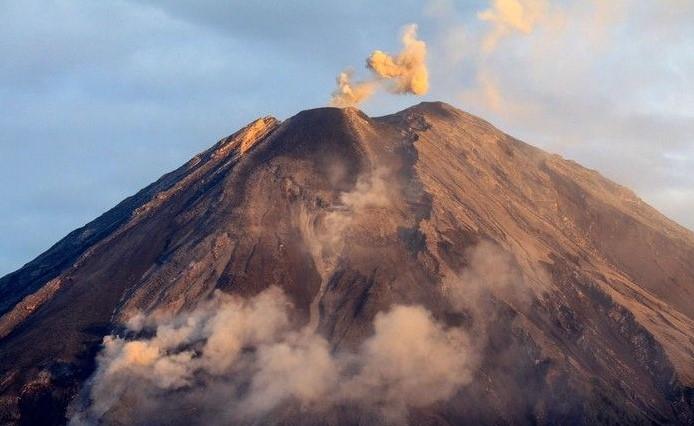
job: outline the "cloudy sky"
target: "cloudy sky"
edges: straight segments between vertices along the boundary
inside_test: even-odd
[[[694,229],[694,47],[694,2],[687,0],[487,0],[293,1],[1,0],[0,11],[0,275],[16,269],[68,233],[254,118],[269,114],[284,119],[303,109],[327,105],[339,71],[351,66],[358,75],[365,73],[364,60],[374,48],[397,52],[402,26],[415,22],[428,48],[430,91],[424,96],[378,94],[361,106],[370,116],[389,113],[423,100],[442,100],[485,118],[512,135],[586,165],[631,188],[671,218]]]

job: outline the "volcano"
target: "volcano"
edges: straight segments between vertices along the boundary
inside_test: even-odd
[[[3,423],[62,424],[72,419],[80,398],[90,403],[89,388],[99,375],[105,339],[115,335],[127,341],[148,338],[126,328],[136,315],[183,315],[221,292],[247,301],[272,288],[280,289],[291,305],[291,324],[326,341],[330,354],[357,353],[393,306],[417,307],[443,330],[458,330],[466,336],[467,376],[441,393],[431,392],[416,371],[397,379],[398,386],[410,379],[422,392],[399,400],[400,417],[394,420],[368,404],[368,399],[379,400],[381,393],[327,403],[314,395],[310,405],[291,393],[266,410],[245,418],[202,416],[211,406],[180,396],[191,383],[168,393],[175,417],[156,409],[156,418],[124,395],[97,415],[103,424],[208,424],[217,423],[290,424],[372,424],[388,422],[418,424],[694,424],[694,234],[650,207],[629,190],[577,164],[512,138],[483,120],[443,103],[425,102],[388,116],[372,118],[353,108],[322,108],[304,111],[282,122],[272,117],[258,119],[70,234],[25,266],[0,280],[0,418]],[[426,340],[409,342],[405,352],[427,354],[417,366],[425,376],[440,355]],[[405,325],[393,329],[396,336],[412,331]],[[382,394],[388,394],[397,385],[389,382]]]

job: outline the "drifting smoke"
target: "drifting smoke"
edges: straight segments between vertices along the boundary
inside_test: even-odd
[[[330,273],[345,243],[345,236],[358,227],[362,220],[369,221],[376,210],[387,208],[392,205],[392,184],[388,185],[389,171],[386,167],[379,167],[372,171],[361,175],[358,179],[354,188],[347,192],[340,193],[339,204],[321,216],[318,220],[303,218],[299,221],[299,227],[302,231],[304,241],[311,252],[321,274],[325,276]]]
[[[332,106],[343,107],[358,105],[373,95],[378,85],[375,81],[370,81],[352,82],[353,71],[342,71],[337,78],[337,89],[332,93],[331,104]]]
[[[424,308],[416,306],[396,306],[375,316],[374,333],[354,352],[339,351],[334,353],[325,339],[306,328],[297,330],[291,323],[291,305],[280,289],[271,288],[248,300],[220,293],[191,312],[165,319],[155,316],[138,318],[141,337],[134,340],[116,336],[105,337],[97,371],[83,392],[82,399],[73,404],[72,424],[107,423],[112,416],[125,423],[158,424],[180,421],[178,416],[186,412],[204,413],[210,418],[200,422],[252,422],[289,403],[298,403],[305,408],[324,409],[338,404],[349,405],[376,412],[387,421],[397,421],[406,415],[407,407],[422,407],[450,398],[460,387],[471,381],[472,363],[466,336],[462,330],[441,326]]]
[[[166,397],[167,393],[179,389],[193,387],[196,376],[202,371],[211,377],[223,376],[232,373],[238,362],[243,348],[249,345],[259,345],[276,340],[279,333],[288,327],[287,302],[280,290],[273,288],[248,301],[218,292],[192,312],[171,318],[155,315],[148,317],[138,316],[127,324],[131,331],[154,330],[153,337],[130,341],[116,336],[107,336],[102,343],[104,347],[98,358],[98,367],[89,389],[89,405],[71,420],[76,424],[91,424],[102,418],[122,401],[145,401],[149,404]],[[142,413],[133,412],[133,418],[141,418]]]
[[[390,312],[377,314],[374,322],[375,334],[364,342],[357,363],[361,368],[359,373],[346,382],[341,394],[348,399],[357,400],[368,398],[368,402],[384,408],[388,417],[396,417],[404,412],[407,407],[425,407],[439,401],[446,401],[463,385],[472,381],[472,368],[475,362],[467,337],[463,330],[455,328],[447,329],[433,319],[430,313],[421,306],[396,306]]]
[[[376,168],[372,173],[361,175],[357,181],[355,186],[351,191],[342,193],[340,199],[343,209],[332,211],[327,214],[324,220],[323,238],[328,238],[322,242],[325,247],[339,248],[346,232],[361,218],[368,218],[370,212],[376,209],[391,207],[391,196],[390,191],[393,187],[388,185],[386,179],[389,173],[387,168]]]
[[[467,250],[468,266],[459,273],[444,281],[444,291],[456,310],[470,312],[483,315],[490,310],[483,304],[491,298],[502,301],[521,309],[529,305],[531,301],[529,290],[526,286],[520,269],[510,254],[491,242],[483,241]]]
[[[490,65],[490,58],[497,52],[500,42],[515,35],[528,36],[539,28],[548,29],[558,29],[563,25],[564,17],[560,8],[550,5],[549,0],[490,0],[490,7],[477,13],[477,18],[489,25],[488,30],[479,37],[479,51],[470,54],[477,57],[476,86],[466,93],[467,102],[483,102],[489,109],[498,113],[503,112],[509,112],[510,107],[516,110],[522,109],[525,105],[512,103],[503,95],[504,91],[499,86],[498,77]]]
[[[373,73],[373,77],[364,81],[352,81],[352,72],[341,72],[337,79],[337,89],[332,93],[331,105],[341,107],[356,105],[362,102],[371,96],[379,86],[394,94],[408,94],[423,95],[427,93],[429,87],[426,63],[427,46],[424,41],[417,39],[417,27],[414,23],[404,28],[401,40],[403,44],[403,50],[394,56],[379,50],[374,51],[367,59],[367,68]]]
[[[478,18],[484,21],[490,22],[493,26],[491,30],[484,39],[482,43],[482,50],[488,53],[494,50],[501,39],[515,32],[519,32],[525,34],[531,33],[539,22],[547,16],[548,4],[548,0],[493,0],[491,8],[479,13]]]
[[[389,91],[400,94],[409,93],[423,96],[428,90],[428,71],[425,64],[427,50],[425,42],[417,39],[417,25],[411,24],[405,28],[402,38],[404,49],[395,57],[379,50],[374,51],[367,60],[367,66],[381,78],[385,79]]]

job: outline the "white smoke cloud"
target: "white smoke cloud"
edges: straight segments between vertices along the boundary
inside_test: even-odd
[[[422,407],[450,398],[459,388],[471,380],[473,363],[465,333],[461,330],[442,326],[424,308],[417,306],[396,306],[377,315],[374,321],[374,333],[355,352],[341,351],[334,353],[326,340],[306,327],[297,330],[291,323],[291,305],[280,289],[271,288],[252,298],[244,299],[219,293],[192,311],[171,317],[153,315],[137,320],[148,324],[140,328],[143,337],[132,339],[107,335],[98,358],[98,368],[79,399],[71,407],[73,425],[108,422],[111,415],[127,420],[148,423],[148,416],[157,415],[156,422],[162,423],[167,413],[175,413],[178,408],[172,401],[184,406],[188,400],[203,406],[212,414],[236,421],[252,421],[289,402],[299,403],[303,407],[328,408],[337,404],[352,404],[380,412],[384,418],[394,420],[406,415],[407,407]]]
[[[387,184],[390,172],[387,167],[381,166],[369,172],[360,175],[354,187],[350,191],[344,192],[339,195],[338,203],[317,216],[309,210],[301,210],[297,225],[300,230],[304,241],[312,256],[315,265],[322,279],[321,286],[310,307],[310,319],[309,328],[313,329],[317,328],[319,317],[319,304],[326,289],[329,278],[334,271],[346,243],[346,236],[358,229],[363,223],[362,221],[370,222],[377,210],[382,210],[392,206],[392,187]]]
[[[340,250],[345,234],[362,218],[369,218],[369,213],[376,209],[388,208],[392,204],[390,191],[393,187],[388,185],[386,180],[389,173],[388,168],[380,167],[369,173],[363,174],[359,177],[353,190],[340,194],[341,208],[327,213],[324,218],[319,238],[324,249],[330,248]]]
[[[427,47],[425,42],[417,38],[417,27],[414,23],[404,28],[401,40],[403,45],[402,51],[394,55],[389,54],[380,50],[375,50],[367,59],[367,68],[373,73],[373,77],[364,81],[352,82],[352,72],[345,71],[340,73],[337,79],[338,88],[332,93],[330,105],[341,107],[357,105],[372,96],[378,87],[382,87],[391,93],[423,95],[427,93],[429,88],[428,70],[426,64]]]

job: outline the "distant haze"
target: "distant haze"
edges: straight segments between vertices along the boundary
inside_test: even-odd
[[[328,105],[338,72],[351,65],[359,76],[368,74],[363,60],[376,49],[395,54],[402,49],[398,36],[405,24],[418,24],[417,38],[426,42],[429,91],[422,99],[446,101],[490,121],[514,136],[582,163],[635,190],[642,198],[690,229],[694,226],[694,67],[694,2],[683,0],[639,1],[564,0],[420,1],[285,2],[147,1],[54,1],[4,1],[0,6],[0,149],[0,276],[17,268],[66,234],[252,119],[269,114],[284,118],[305,108]],[[384,92],[360,105],[369,116],[390,113],[421,100],[411,95],[394,96]]]

